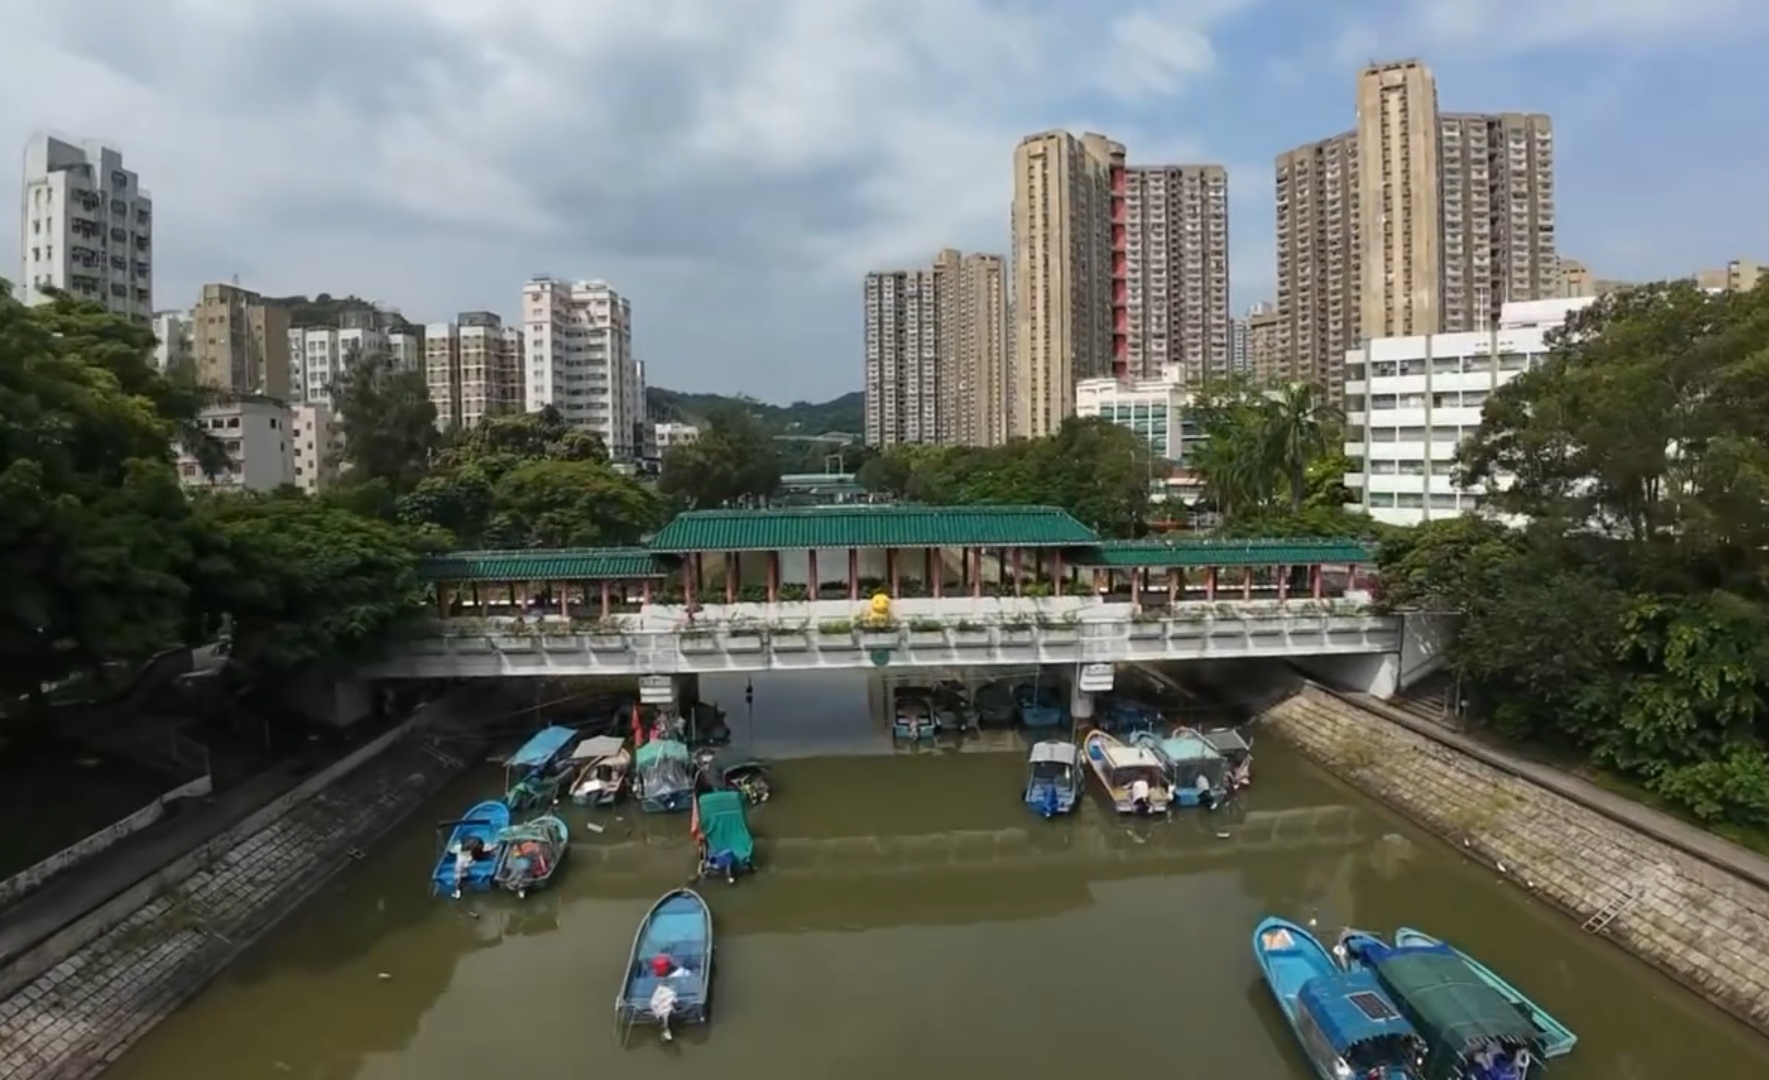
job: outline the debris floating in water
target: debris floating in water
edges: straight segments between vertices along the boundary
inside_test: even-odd
[[[586,822],[586,828],[595,833],[600,834],[604,832],[605,826],[595,822]]]
[[[382,971],[384,972],[379,972],[377,978],[381,981],[389,981],[392,977],[390,973]]]

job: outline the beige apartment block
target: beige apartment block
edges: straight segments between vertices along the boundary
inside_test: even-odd
[[[1014,191],[1011,222],[1013,290],[1007,430],[1010,437],[1041,437],[1054,433],[1075,410],[1075,381],[1115,373],[1124,366],[1119,358],[1127,348],[1124,208],[1125,148],[1104,135],[1051,131],[1024,137],[1013,152]]]
[[[1417,59],[1367,66],[1358,77],[1356,100],[1360,234],[1363,244],[1360,331],[1372,337],[1392,337],[1435,332],[1441,323],[1441,235],[1438,211],[1441,176],[1436,82],[1430,70]]]
[[[1553,168],[1553,135],[1550,117],[1539,114],[1504,113],[1500,114],[1445,114],[1440,118],[1441,254],[1441,332],[1451,333],[1489,328],[1503,304],[1560,296],[1560,262],[1557,254]]]
[[[1598,297],[1628,286],[1630,282],[1597,277],[1582,261],[1570,258],[1559,258],[1558,263],[1560,273],[1556,298],[1571,298]]]
[[[263,395],[287,401],[290,392],[289,322],[287,310],[265,302],[261,295],[232,284],[206,284],[189,320],[190,356],[200,384],[234,395]]]
[[[878,447],[939,442],[940,422],[940,314],[934,269],[872,272],[866,276],[863,287],[864,319],[864,434],[867,445]]]
[[[1155,378],[1169,365],[1177,365],[1191,386],[1226,375],[1232,369],[1229,263],[1228,180],[1226,169],[1219,165],[1156,165],[1127,167],[1124,204],[1127,299],[1127,375],[1139,379]]]
[[[1267,352],[1252,347],[1256,377],[1262,381],[1307,381],[1325,387],[1331,402],[1342,400],[1344,356],[1359,340],[1361,284],[1360,200],[1357,132],[1347,132],[1279,154],[1276,160],[1276,214],[1277,310]]]
[[[934,265],[939,321],[939,352],[942,404],[938,434],[941,442],[950,445],[994,446],[1007,440],[1007,318],[1005,259],[997,254],[965,253],[949,249],[937,254]]]
[[[1244,319],[1247,358],[1245,370],[1258,382],[1269,383],[1276,377],[1283,338],[1284,320],[1274,305],[1260,304],[1251,309]]]
[[[429,324],[424,331],[424,370],[431,400],[436,407],[439,428],[472,428],[486,417],[521,411],[523,399],[523,338],[519,328],[504,325],[500,317],[492,312],[464,312],[452,323]]]
[[[1765,265],[1752,260],[1736,259],[1731,261],[1723,268],[1711,270],[1698,271],[1694,276],[1695,283],[1702,288],[1732,291],[1749,291],[1765,278]]]

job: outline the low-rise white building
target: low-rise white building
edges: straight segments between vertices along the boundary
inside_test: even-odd
[[[1411,525],[1480,509],[1485,491],[1456,486],[1453,463],[1458,446],[1480,426],[1483,406],[1490,394],[1522,373],[1541,365],[1548,353],[1545,337],[1573,312],[1593,302],[1592,297],[1507,303],[1494,327],[1488,330],[1374,339],[1346,354],[1347,455],[1354,466],[1344,479],[1358,506],[1376,519],[1390,524]]]
[[[226,490],[248,490],[266,492],[294,482],[292,442],[293,413],[284,402],[261,396],[247,396],[209,406],[199,413],[199,423],[221,444],[228,457],[229,466],[214,476],[205,474],[196,457],[181,448],[177,464],[181,482],[188,487],[210,487]]]
[[[324,405],[300,405],[292,409],[290,441],[293,483],[309,494],[317,494],[327,489],[338,474],[339,460],[343,442],[341,429],[336,423],[331,409]]]
[[[394,371],[422,370],[424,354],[422,333],[415,329],[384,329],[373,326],[347,326],[343,328],[319,327],[294,328],[288,331],[291,378],[291,398],[296,403],[332,406],[335,389],[345,380],[360,358],[375,355],[385,356]]]
[[[674,422],[659,422],[654,425],[654,439],[657,452],[662,453],[675,446],[692,444],[698,441],[701,431],[696,425]]]
[[[1189,448],[1202,437],[1190,408],[1191,396],[1183,383],[1183,369],[1177,364],[1162,365],[1160,378],[1149,380],[1088,379],[1078,382],[1075,389],[1076,414],[1081,417],[1097,417],[1127,428],[1146,439],[1156,457],[1184,466]]]

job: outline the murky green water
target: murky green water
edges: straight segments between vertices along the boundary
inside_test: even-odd
[[[1599,941],[1272,743],[1259,745],[1256,787],[1224,838],[1194,813],[1131,829],[1094,803],[1073,820],[1044,824],[1019,805],[1020,756],[981,749],[893,754],[862,676],[830,675],[758,680],[753,725],[742,707],[743,682],[703,687],[732,708],[737,739],[782,756],[775,799],[752,816],[766,870],[736,887],[707,885],[720,936],[714,1024],[666,1047],[643,1035],[621,1050],[610,1012],[636,923],[656,895],[683,882],[693,868],[685,818],[570,811],[573,826],[596,819],[607,831],[583,832],[556,890],[518,902],[500,895],[452,905],[427,896],[434,823],[499,787],[495,775],[465,781],[297,915],[207,992],[169,1019],[114,1068],[115,1080],[302,1078],[309,1080],[570,1077],[940,1078],[978,1075],[1047,1077],[1129,1071],[1271,1080],[1308,1077],[1250,958],[1249,931],[1264,913],[1385,929],[1405,923],[1448,937],[1511,978],[1582,1035],[1580,1047],[1551,1071],[1562,1080],[1728,1080],[1769,1075],[1769,1045],[1604,941]]]

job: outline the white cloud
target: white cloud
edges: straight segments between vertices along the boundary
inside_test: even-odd
[[[1747,21],[1761,25],[1769,8],[1759,0],[1475,0],[1406,0],[1390,9],[1398,18],[1370,23],[1353,34],[1375,44],[1409,41],[1428,46],[1467,46],[1496,51],[1514,51],[1544,47],[1660,43],[1667,36],[1725,32]]]

